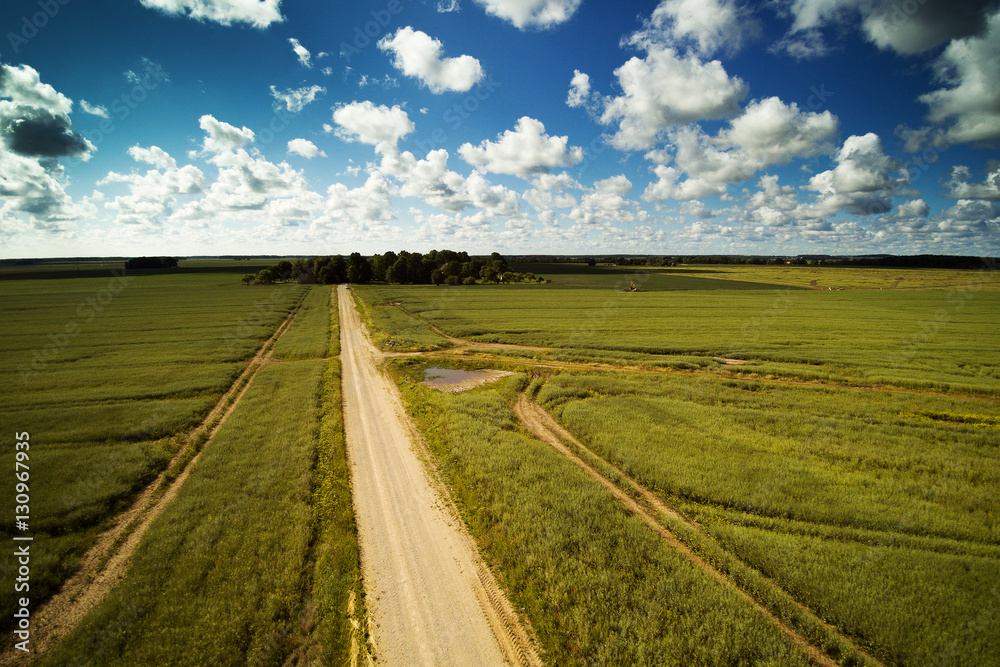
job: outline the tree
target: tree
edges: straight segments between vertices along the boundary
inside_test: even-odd
[[[358,252],[353,252],[349,257],[347,261],[347,281],[351,283],[362,284],[370,283],[372,278],[372,268],[367,258],[363,256]]]
[[[242,279],[243,284],[248,286],[256,280],[254,274],[245,274]]]
[[[273,269],[278,279],[286,281],[291,277],[293,266],[291,262],[287,260],[281,260]]]

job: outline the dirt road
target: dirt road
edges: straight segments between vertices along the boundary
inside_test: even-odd
[[[378,663],[388,665],[492,665],[541,663],[511,606],[480,559],[474,544],[449,503],[445,502],[416,454],[397,388],[379,369],[380,354],[369,342],[348,290],[341,285],[339,298],[343,371],[344,415],[370,629]]]

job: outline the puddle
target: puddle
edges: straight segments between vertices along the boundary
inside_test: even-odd
[[[513,374],[509,371],[492,370],[476,371],[470,371],[458,369],[432,367],[426,369],[423,384],[433,389],[449,393],[459,393]]]
[[[458,369],[432,367],[425,369],[424,383],[432,385],[451,385],[480,379],[486,377],[487,373],[483,371],[469,371]]]

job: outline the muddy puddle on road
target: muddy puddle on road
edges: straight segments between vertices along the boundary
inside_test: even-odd
[[[486,383],[491,382],[501,377],[514,374],[508,371],[491,370],[475,371],[448,368],[430,367],[425,370],[425,377],[422,384],[431,388],[450,393],[456,393],[468,390]]]

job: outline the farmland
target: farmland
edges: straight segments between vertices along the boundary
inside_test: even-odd
[[[801,267],[674,267],[663,269],[522,264],[514,268],[550,278],[551,283],[452,286],[360,284],[341,292],[356,304],[424,441],[417,446],[468,530],[486,565],[519,614],[544,664],[724,665],[978,665],[999,663],[1000,489],[1000,281],[993,272]],[[366,642],[366,605],[351,491],[376,500],[376,489],[350,487],[351,465],[344,428],[337,290],[319,285],[242,286],[246,265],[206,260],[188,270],[115,275],[89,264],[34,268],[0,282],[4,329],[5,429],[31,432],[32,611],[70,580],[69,608],[85,610],[37,664],[342,664],[379,646]],[[505,369],[513,374],[466,392],[448,395],[420,385],[429,366]],[[72,583],[103,566],[114,577],[106,592],[80,607],[108,578]],[[121,522],[148,493],[152,510]],[[114,543],[90,570],[94,544]]]
[[[438,349],[426,360],[403,358],[394,363],[411,412],[421,426],[478,542],[533,625],[553,664],[641,663],[658,641],[658,664],[713,664],[770,659],[776,664],[795,664],[794,652],[777,656],[760,618],[703,572],[690,572],[690,591],[715,596],[710,617],[694,593],[659,594],[682,617],[718,630],[692,647],[642,601],[663,581],[680,582],[672,552],[597,484],[598,478],[634,496],[640,488],[659,500],[649,515],[731,582],[838,664],[993,664],[999,662],[1000,546],[997,493],[1000,483],[1000,336],[996,328],[1000,282],[992,272],[747,267],[689,268],[649,273],[559,266],[531,268],[553,282],[536,286],[438,288],[383,286],[358,288],[385,339]],[[528,396],[574,436],[571,448],[598,472],[589,477],[540,441],[512,410],[518,395]],[[419,386],[423,369],[430,365],[517,370],[523,375],[452,397]],[[648,539],[669,556],[654,556],[635,540]],[[622,287],[641,280],[641,292],[624,292]]]
[[[218,273],[114,275],[105,267],[102,277],[35,278],[31,275],[0,282],[0,305],[6,325],[0,337],[5,408],[1,420],[5,431],[31,432],[32,499],[30,529],[36,538],[32,572],[32,600],[43,602],[76,567],[84,551],[130,501],[162,472],[185,443],[185,435],[197,426],[244,368],[251,357],[303,295],[300,287],[267,290],[233,289],[232,274]],[[13,525],[13,506],[7,506],[4,530],[9,538]],[[3,463],[13,469],[13,450],[4,449]],[[3,609],[13,606],[12,590],[4,590]],[[11,562],[4,560],[4,576],[10,576]],[[73,276],[77,269],[64,267],[63,275]],[[88,265],[80,271],[98,270]]]

